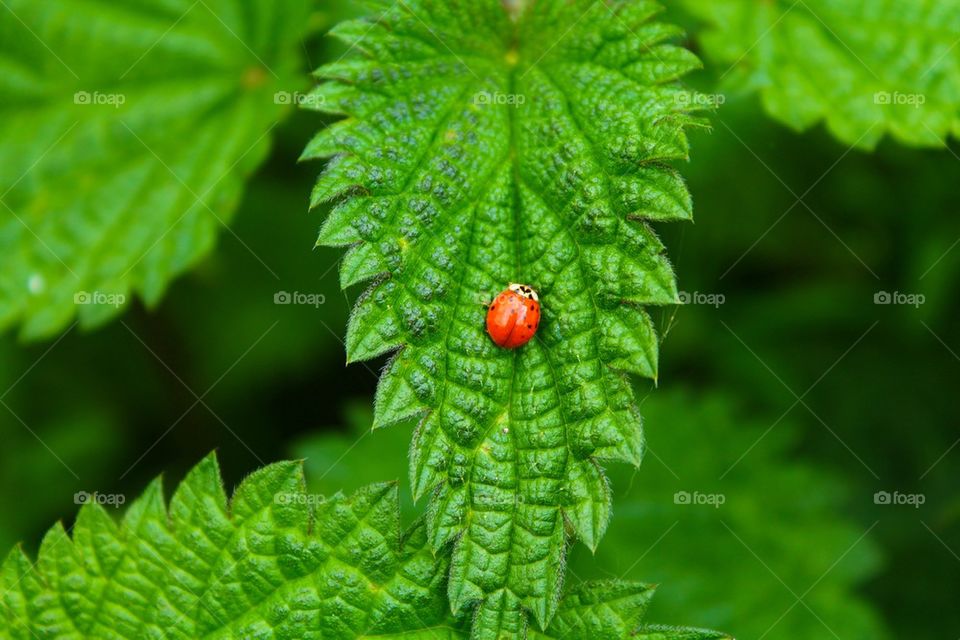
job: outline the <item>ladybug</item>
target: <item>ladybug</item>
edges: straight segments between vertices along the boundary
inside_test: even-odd
[[[527,285],[514,283],[498,295],[489,306],[486,321],[486,329],[491,338],[498,346],[509,349],[515,349],[529,342],[535,334],[539,324],[541,313],[538,295],[534,289]]]

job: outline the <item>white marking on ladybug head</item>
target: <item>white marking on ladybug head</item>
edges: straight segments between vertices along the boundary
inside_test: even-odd
[[[509,283],[508,289],[527,299],[531,299],[536,302],[539,302],[538,294],[533,288],[528,285],[516,283]]]

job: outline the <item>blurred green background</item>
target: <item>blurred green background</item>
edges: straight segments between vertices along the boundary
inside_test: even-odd
[[[960,632],[960,494],[960,432],[960,330],[957,288],[960,266],[957,150],[914,150],[886,141],[874,154],[849,149],[820,129],[797,135],[765,117],[756,98],[731,96],[713,118],[713,131],[693,134],[690,166],[682,167],[696,202],[696,224],[660,228],[691,304],[655,312],[663,336],[659,388],[637,384],[650,451],[641,469],[613,468],[614,520],[595,557],[579,545],[569,552],[570,581],[623,575],[661,584],[650,619],[720,628],[747,639],[956,638]],[[20,342],[8,331],[0,345],[0,545],[4,550],[20,540],[32,552],[53,520],[71,521],[77,491],[135,494],[162,472],[170,485],[211,449],[217,449],[229,484],[266,462],[293,456],[306,458],[309,478],[319,492],[349,491],[367,482],[400,478],[408,523],[423,506],[410,501],[405,460],[412,424],[370,433],[372,396],[382,361],[344,367],[343,334],[351,304],[362,290],[339,291],[337,251],[312,247],[323,212],[306,213],[308,196],[320,166],[295,162],[322,118],[297,111],[276,127],[270,155],[246,186],[229,234],[220,234],[215,251],[171,286],[160,304],[149,311],[136,301],[119,317],[95,331],[72,328],[44,342]],[[303,73],[343,51],[321,33],[352,7],[324,2],[303,45]],[[323,295],[320,306],[273,304],[278,290]],[[922,306],[875,304],[881,292],[924,295]],[[923,505],[883,504],[886,496],[922,495]],[[717,76],[708,69],[691,81],[709,91]]]

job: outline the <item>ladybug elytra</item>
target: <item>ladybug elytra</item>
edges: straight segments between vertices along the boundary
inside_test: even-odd
[[[509,349],[515,349],[529,342],[537,331],[541,314],[538,295],[534,289],[527,285],[514,283],[498,295],[489,306],[486,321],[487,332],[498,346]]]

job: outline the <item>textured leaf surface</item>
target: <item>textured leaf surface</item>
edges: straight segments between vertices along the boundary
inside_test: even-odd
[[[960,49],[955,45],[960,31],[960,0],[945,0],[677,0],[686,8],[711,26],[701,39],[707,56],[724,71],[733,90],[759,90],[766,110],[775,118],[800,131],[824,120],[833,134],[845,143],[871,149],[887,132],[906,145],[941,146],[948,135],[960,135]]]
[[[366,487],[348,499],[338,496],[324,502],[306,493],[299,463],[278,463],[256,472],[243,482],[228,505],[214,457],[209,457],[188,474],[166,510],[158,480],[131,506],[119,527],[101,506],[82,507],[70,539],[59,524],[46,535],[35,566],[18,550],[9,555],[0,578],[5,614],[0,620],[0,636],[16,638],[94,638],[98,640],[164,638],[245,638],[270,639],[343,638],[421,630],[445,624],[448,614],[443,592],[444,564],[435,560],[425,544],[424,527],[416,527],[401,541],[395,485],[383,484]]]
[[[347,332],[348,360],[363,360],[399,349],[378,386],[375,427],[423,415],[411,447],[411,477],[415,496],[430,495],[427,529],[434,550],[453,544],[448,596],[455,614],[477,606],[474,633],[479,638],[521,632],[525,625],[523,609],[530,610],[543,629],[555,612],[562,584],[565,547],[571,534],[595,548],[606,526],[610,510],[609,491],[598,461],[640,462],[643,446],[639,416],[624,372],[656,377],[657,345],[651,321],[641,307],[677,302],[673,273],[647,221],[689,219],[691,202],[680,176],[664,162],[686,157],[689,95],[673,81],[699,64],[691,53],[667,43],[678,30],[650,19],[659,9],[653,2],[538,1],[512,16],[498,0],[422,1],[378,4],[371,20],[345,23],[334,32],[355,46],[356,55],[322,69],[314,103],[348,118],[318,134],[304,154],[308,158],[334,156],[314,191],[313,203],[337,203],[321,232],[321,244],[350,246],[342,265],[342,285],[377,278],[358,303]],[[510,282],[524,282],[539,290],[543,316],[537,339],[513,353],[496,347],[484,332],[485,304]]]
[[[329,499],[306,492],[300,463],[281,462],[262,469],[245,479],[228,503],[215,458],[211,455],[191,471],[166,507],[159,479],[130,507],[119,527],[101,505],[91,504],[82,507],[70,538],[59,524],[46,535],[35,564],[19,550],[12,551],[0,570],[0,637],[16,640],[115,640],[184,639],[307,640],[368,637],[416,639],[467,638],[470,619],[458,620],[449,615],[445,590],[447,561],[431,554],[422,521],[401,537],[395,484],[371,484],[347,498],[339,494]],[[551,627],[537,638],[605,640],[628,637],[640,622],[654,589],[643,584],[606,581],[581,585],[563,600]],[[650,637],[683,638],[688,636],[665,635]]]
[[[527,636],[533,639],[560,638],[575,638],[609,640],[620,638],[637,638],[641,640],[717,640],[730,639],[726,634],[706,630],[655,625],[637,625],[645,612],[654,591],[653,587],[639,587],[635,584],[617,581],[583,583],[566,595],[546,634],[533,631]]]
[[[836,476],[798,460],[791,453],[798,436],[797,426],[788,416],[757,443],[771,423],[746,419],[731,401],[717,391],[660,388],[643,400],[644,417],[651,425],[650,444],[653,453],[638,472],[626,466],[610,470],[615,509],[609,530],[596,553],[574,548],[568,562],[575,576],[622,576],[632,580],[648,580],[662,585],[648,615],[655,620],[688,620],[704,626],[728,630],[738,637],[774,640],[818,640],[832,635],[820,620],[843,638],[889,638],[880,613],[859,591],[877,573],[882,561],[875,531],[861,539],[869,524],[859,528],[845,501],[846,491]],[[414,423],[371,433],[372,411],[360,403],[347,411],[345,425],[339,424],[301,441],[290,454],[304,458],[310,491],[325,492],[403,476],[403,461],[381,452],[403,450]],[[675,504],[674,495],[679,491],[723,494],[727,500],[720,508]],[[781,577],[798,595],[817,583],[804,599],[817,616],[798,604],[777,622],[796,600],[771,571]],[[400,479],[400,499],[410,507],[409,488]],[[723,523],[761,555],[764,567]],[[749,449],[749,453],[723,478],[724,473]],[[850,552],[831,570],[827,571],[849,548]]]
[[[205,255],[234,210],[245,175],[251,172],[266,154],[271,128],[286,107],[274,102],[274,93],[298,86],[299,39],[306,22],[308,2],[300,0],[249,3],[245,0],[98,0],[93,2],[6,0],[0,8],[0,214],[0,328],[19,321],[26,336],[45,336],[63,327],[77,313],[85,326],[104,321],[135,293],[155,304],[169,281]],[[75,295],[84,291],[95,304],[75,304]]]

